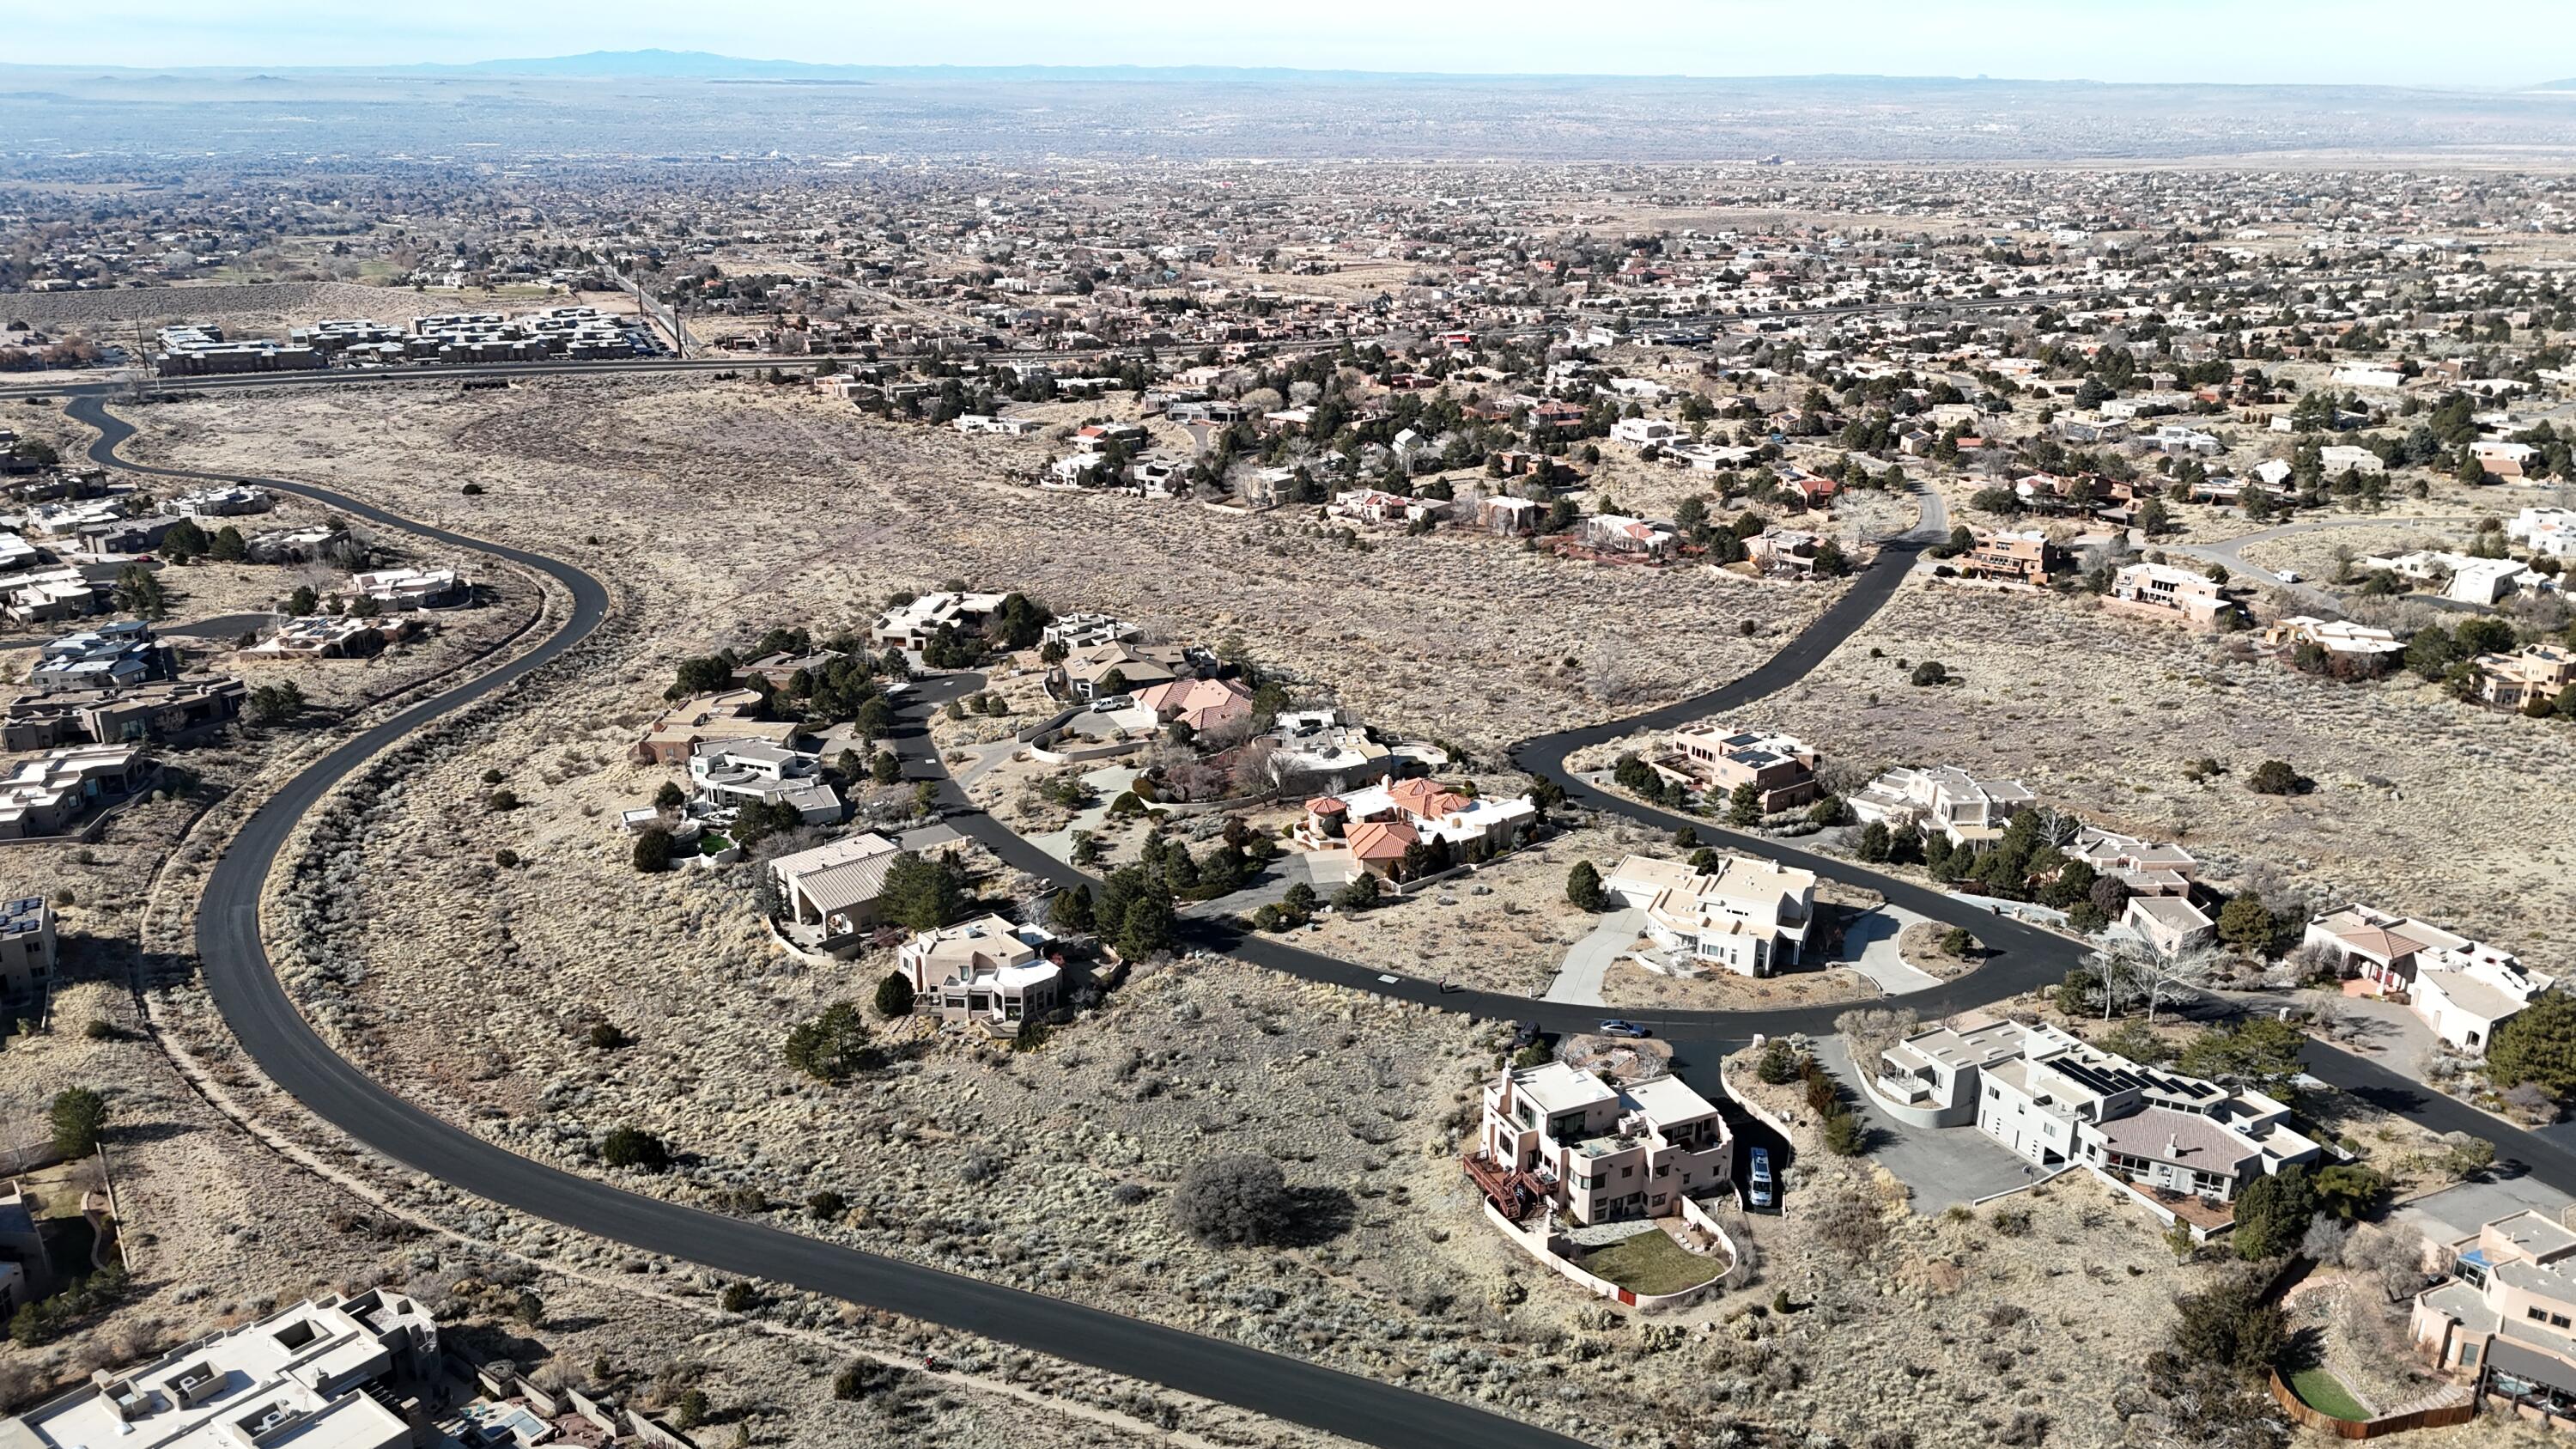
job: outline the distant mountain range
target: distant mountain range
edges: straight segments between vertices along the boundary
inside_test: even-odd
[[[888,65],[804,62],[653,48],[472,62],[292,67],[163,67],[0,65],[0,69],[79,73],[101,79],[141,76],[215,78],[272,84],[297,74],[496,78],[757,80],[855,85],[888,80],[1010,80],[1200,84],[1234,82],[1359,83],[1398,81],[1470,84],[1515,81],[1619,82],[1697,80],[1872,83],[1951,87],[2060,85],[2150,89],[2171,88],[2158,83],[2036,82],[1984,77],[1833,75],[1738,77],[1635,76],[1558,73],[1501,74],[1199,65]],[[2530,91],[2576,92],[2576,79],[2536,83]],[[2282,85],[2289,90],[2342,89],[2336,86]],[[2228,86],[2221,89],[2274,89],[2270,86]]]

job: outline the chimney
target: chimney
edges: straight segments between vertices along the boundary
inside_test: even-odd
[[[2178,1160],[2180,1153],[2178,1138],[2169,1132],[2166,1154],[2169,1159]]]

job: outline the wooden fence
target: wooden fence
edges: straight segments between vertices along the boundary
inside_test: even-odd
[[[2424,1428],[2449,1426],[2466,1422],[2476,1415],[2475,1401],[2436,1406],[2359,1421],[2331,1416],[2303,1402],[2275,1370],[2268,1373],[2270,1392],[2289,1418],[2307,1427],[2346,1440],[2363,1440]]]

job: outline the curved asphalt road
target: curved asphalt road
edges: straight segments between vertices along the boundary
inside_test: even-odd
[[[579,642],[605,617],[606,591],[587,573],[546,557],[427,527],[340,494],[280,480],[248,479],[408,531],[495,554],[558,579],[573,594],[572,618],[531,653],[390,717],[307,768],[252,814],[207,880],[197,942],[210,993],[243,1046],[277,1085],[357,1141],[459,1189],[595,1236],[740,1276],[765,1279],[994,1339],[1389,1449],[1570,1445],[1576,1441],[1468,1406],[1142,1320],[874,1255],[633,1193],[521,1157],[459,1129],[396,1096],[338,1055],[312,1031],[278,982],[258,934],[257,899],[295,823],[340,780],[424,723],[509,686]],[[1973,930],[1993,955],[1975,973],[1904,999],[1904,1004],[1940,1014],[2048,984],[2083,955],[2079,944],[1910,883],[1596,791],[1564,767],[1569,752],[1642,729],[1663,728],[1746,706],[1805,676],[1884,604],[1943,524],[1940,501],[1927,492],[1918,528],[1886,545],[1872,567],[1814,625],[1757,670],[1708,692],[1631,718],[1538,737],[1511,752],[1520,768],[1557,782],[1573,800],[1664,828],[1691,827],[1823,874],[1865,878],[1896,904]],[[1300,977],[1488,1017],[1531,1019],[1554,1031],[1586,1030],[1598,1012],[1380,972],[1216,923],[1185,917],[1192,943]],[[2368,1061],[2312,1041],[2305,1058],[2317,1077],[2440,1132],[2465,1131],[2497,1142],[2501,1156],[2555,1187],[2576,1193],[2576,1151],[2518,1129]],[[1828,1034],[1840,1007],[1762,1012],[1672,1012],[1641,1015],[1676,1047],[1675,1065],[1722,1101],[1715,1059],[1756,1032]],[[915,777],[937,780],[960,828],[1016,868],[1056,881],[1078,875],[967,802],[920,730],[895,743]],[[85,394],[68,411],[101,432],[88,455],[102,465],[198,481],[237,481],[223,476],[123,464],[114,451],[134,430]],[[983,682],[971,674],[927,682],[906,713],[921,713]]]
[[[435,718],[507,688],[587,637],[607,613],[607,592],[591,575],[554,559],[427,527],[341,494],[296,483],[135,466],[114,457],[133,429],[92,397],[80,397],[69,412],[101,432],[89,455],[100,464],[177,479],[253,482],[444,542],[480,550],[545,573],[573,592],[572,617],[531,653],[388,718],[307,767],[254,812],[220,858],[206,885],[196,933],[202,968],[213,999],[246,1052],[279,1087],[361,1144],[466,1192],[597,1237],[742,1277],[768,1280],[1004,1342],[1388,1449],[1441,1446],[1467,1449],[1563,1449],[1577,1441],[1467,1405],[1115,1313],[826,1243],[818,1239],[625,1191],[524,1158],[451,1125],[392,1093],[339,1055],[311,1029],[279,983],[260,939],[257,909],[264,884],[296,823],[339,781]]]
[[[1887,1001],[1933,1019],[2055,984],[2088,953],[2080,942],[1844,858],[1821,855],[1597,790],[1564,765],[1570,753],[1645,729],[1667,729],[1744,708],[1804,678],[1891,598],[1922,549],[1946,534],[1946,516],[1938,496],[1926,491],[1916,528],[1886,543],[1870,569],[1816,622],[1760,667],[1719,687],[1639,715],[1532,738],[1508,752],[1518,768],[1559,784],[1571,801],[1669,831],[1688,825],[1703,838],[1877,890],[1896,906],[1972,931],[1988,954],[1982,965],[1959,978]],[[1611,1010],[1483,991],[1446,988],[1436,981],[1347,962],[1206,918],[1184,916],[1181,930],[1190,944],[1299,977],[1480,1017],[1531,1021],[1554,1033],[1588,1031]],[[2312,1076],[2437,1133],[2466,1133],[2495,1143],[2505,1171],[2525,1171],[2558,1190],[2576,1194],[2576,1127],[2535,1134],[2436,1091],[2379,1063],[2310,1038],[2302,1055]],[[1616,1011],[1621,1017],[1648,1025],[1674,1048],[1673,1068],[1713,1101],[1729,1102],[1715,1064],[1758,1034],[1831,1035],[1847,1003],[1763,1011]],[[953,825],[1018,870],[1062,884],[1091,879],[1037,848],[967,801],[925,740],[898,744],[912,778],[940,781]],[[983,687],[981,677],[967,676],[935,695],[934,701]],[[1755,1122],[1739,1125],[1754,1137],[1770,1136]]]

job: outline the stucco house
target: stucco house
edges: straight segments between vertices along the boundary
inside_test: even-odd
[[[1683,1197],[1703,1197],[1726,1186],[1731,1172],[1731,1137],[1717,1109],[1677,1077],[1664,1076],[1619,1087],[1563,1062],[1506,1070],[1483,1091],[1478,1151],[1467,1160],[1470,1173],[1499,1210],[1516,1221],[1541,1208],[1559,1210],[1581,1224],[1673,1213]]]
[[[2357,904],[2311,918],[2303,935],[2303,946],[2315,947],[2359,989],[2402,1000],[2452,1049],[2482,1056],[2499,1027],[2554,984],[2554,978],[2529,970],[2511,953],[2426,923]]]
[[[1643,909],[1647,934],[1661,947],[1744,976],[1768,976],[1799,961],[1814,918],[1815,874],[1759,859],[1727,855],[1700,871],[1686,863],[1641,856],[1627,856],[1603,883],[1608,892],[1629,907]]]
[[[917,1009],[933,1010],[945,1024],[974,1024],[998,1029],[1045,1018],[1060,1004],[1063,972],[1061,961],[1046,955],[1056,938],[1041,926],[1017,924],[991,914],[954,925],[915,934],[897,949],[897,969],[915,990]]]

